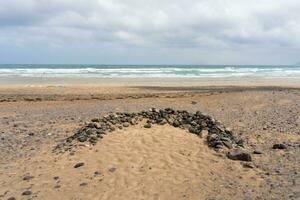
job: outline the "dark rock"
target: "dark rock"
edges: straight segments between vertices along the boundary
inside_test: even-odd
[[[239,139],[236,143],[237,145],[243,147],[244,141],[243,139]]]
[[[194,127],[190,127],[189,130],[190,133],[196,134],[200,134],[201,130]]]
[[[252,161],[251,155],[247,152],[243,150],[239,149],[238,149],[231,151],[227,153],[227,157],[230,159],[235,160],[248,161]]]
[[[59,176],[57,176],[53,177],[54,180],[58,180],[59,178]]]
[[[196,105],[198,103],[194,101],[191,102],[192,105]]]
[[[91,136],[89,140],[90,143],[92,144],[96,144],[98,139],[97,136]]]
[[[101,175],[101,172],[99,171],[95,171],[94,173],[96,176]]]
[[[78,168],[84,166],[84,162],[80,162],[76,164],[75,163],[74,168]]]
[[[60,185],[55,185],[54,188],[57,189],[61,187]]]
[[[89,185],[85,182],[82,183],[81,182],[79,186],[85,186]]]
[[[151,124],[149,123],[148,123],[144,125],[144,128],[151,128]]]
[[[180,122],[176,120],[175,120],[172,125],[175,127],[179,127],[180,126]]]
[[[33,179],[34,177],[35,176],[26,175],[28,176],[24,176],[23,179],[24,180],[28,181],[29,180]]]
[[[32,192],[28,190],[26,191],[25,191],[21,194],[25,196],[26,195],[31,195],[32,193]]]
[[[99,122],[99,119],[98,118],[94,118],[90,120],[93,122]]]
[[[11,197],[6,200],[16,200],[16,198],[15,197]]]
[[[84,142],[87,141],[88,137],[87,139],[87,136],[81,135],[83,136],[78,137],[78,141],[80,142]]]
[[[272,148],[275,149],[287,149],[287,146],[285,144],[279,143],[278,144],[274,144]]]

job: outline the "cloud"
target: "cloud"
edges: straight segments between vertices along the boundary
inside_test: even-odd
[[[199,62],[215,63],[214,55],[220,53],[221,62],[233,62],[241,60],[243,62],[253,61],[253,57],[248,59],[246,54],[253,54],[258,64],[261,56],[255,53],[259,49],[267,57],[266,61],[271,62],[276,59],[271,55],[286,52],[293,52],[287,56],[285,62],[297,60],[293,51],[300,49],[300,2],[296,0],[259,0],[247,1],[233,0],[229,1],[225,0],[189,0],[185,1],[175,0],[167,0],[163,1],[155,0],[148,1],[130,0],[26,0],[26,4],[23,0],[0,1],[0,45],[29,48],[33,45],[42,46],[46,52],[48,48],[70,48],[77,45],[84,47],[92,47],[90,51],[108,46],[113,55],[115,49],[130,48],[135,52],[144,49],[157,56],[156,51],[182,52],[182,60],[186,61],[187,53],[197,55],[197,53],[204,55]],[[156,62],[162,62],[160,56]],[[198,62],[195,57],[191,62]],[[245,50],[245,55],[240,52]]]

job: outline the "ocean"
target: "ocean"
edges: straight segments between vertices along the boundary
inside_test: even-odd
[[[264,78],[266,79],[271,78],[300,79],[300,65],[286,65],[282,66],[278,65],[270,66],[272,65],[223,65],[225,66],[217,65],[47,65],[43,64],[43,65],[18,64],[14,65],[10,64],[6,65],[1,63],[0,68],[0,77],[78,77],[107,77],[105,78],[114,77],[169,77],[214,78],[228,78],[233,77],[237,78],[254,77]]]

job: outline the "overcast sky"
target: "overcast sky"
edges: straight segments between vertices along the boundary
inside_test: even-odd
[[[300,62],[300,0],[174,0],[0,0],[0,63],[51,63],[130,64],[294,64]]]

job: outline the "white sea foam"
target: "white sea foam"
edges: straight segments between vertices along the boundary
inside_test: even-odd
[[[216,77],[256,77],[270,78],[274,77],[295,78],[300,78],[300,66],[277,66],[273,67],[267,66],[247,66],[249,67],[241,66],[207,66],[209,67],[201,66],[122,66],[85,66],[77,67],[56,65],[48,66],[42,66],[40,67],[35,65],[19,66],[20,65],[6,66],[1,65],[0,68],[0,77],[73,77],[207,77],[211,78]]]

